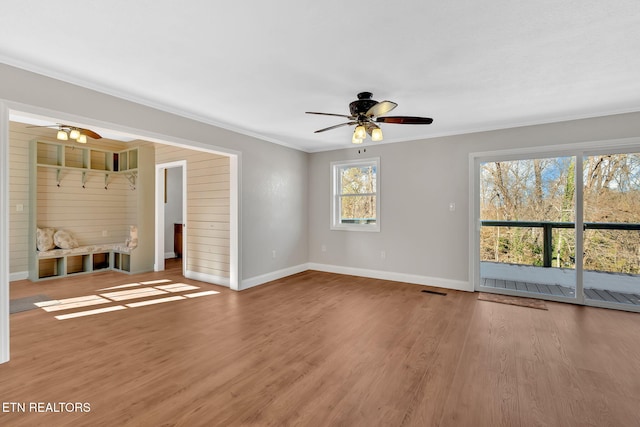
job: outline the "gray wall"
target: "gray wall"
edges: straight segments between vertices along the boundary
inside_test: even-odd
[[[391,272],[424,277],[436,285],[463,288],[469,281],[469,153],[539,146],[546,146],[640,136],[640,112],[604,117],[431,139],[411,142],[366,147],[367,153],[357,154],[363,147],[312,154],[310,163],[309,202],[309,261],[323,266],[344,267],[344,269],[328,268],[329,272],[356,269]],[[381,204],[381,229],[380,233],[337,231],[330,230],[330,162],[334,161],[380,156]],[[449,211],[449,202],[457,204],[454,212]],[[380,257],[381,250],[386,252],[385,260]],[[326,253],[321,250],[322,244],[326,246]]]
[[[308,154],[260,140],[101,93],[5,65],[0,63],[0,98],[6,100],[144,131],[152,134],[169,136],[179,140],[192,141],[201,146],[221,147],[241,153],[241,198],[240,202],[241,218],[241,279],[245,280],[281,269],[297,266],[307,262],[307,178]],[[275,260],[271,255],[272,250],[278,251]],[[4,129],[7,123],[0,123]]]

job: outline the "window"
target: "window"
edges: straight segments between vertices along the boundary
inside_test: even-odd
[[[332,215],[331,230],[380,231],[379,176],[379,158],[363,160],[335,162],[331,163],[332,175]]]

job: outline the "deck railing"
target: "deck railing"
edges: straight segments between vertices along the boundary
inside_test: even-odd
[[[530,221],[512,221],[490,220],[481,220],[481,225],[489,227],[508,227],[531,228],[543,228],[543,267],[552,267],[552,233],[553,229],[558,229],[575,228],[575,223],[571,222]],[[634,223],[613,223],[583,222],[584,230],[592,229],[633,231],[634,230],[640,230],[640,224]]]

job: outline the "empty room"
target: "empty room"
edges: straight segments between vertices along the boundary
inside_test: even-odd
[[[443,4],[434,1],[354,4],[284,1],[275,3],[206,4],[202,2],[14,2],[3,6],[0,26],[0,425],[103,426],[207,425],[232,426],[640,426],[640,288],[640,4],[630,0],[597,3],[485,1]]]

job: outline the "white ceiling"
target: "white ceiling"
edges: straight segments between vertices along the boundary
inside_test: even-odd
[[[400,105],[390,114],[434,117],[434,123],[429,126],[382,124],[386,143],[640,110],[640,1],[636,0],[459,0],[445,1],[425,0],[352,2],[332,0],[221,1],[191,0],[109,0],[99,1],[71,0],[47,1],[17,0],[3,3],[0,18],[0,61],[288,146],[311,152],[350,146],[351,126],[315,135],[312,131],[343,122],[341,118],[305,115],[305,110],[348,114],[348,105],[360,91],[372,91],[376,100],[393,100]]]

